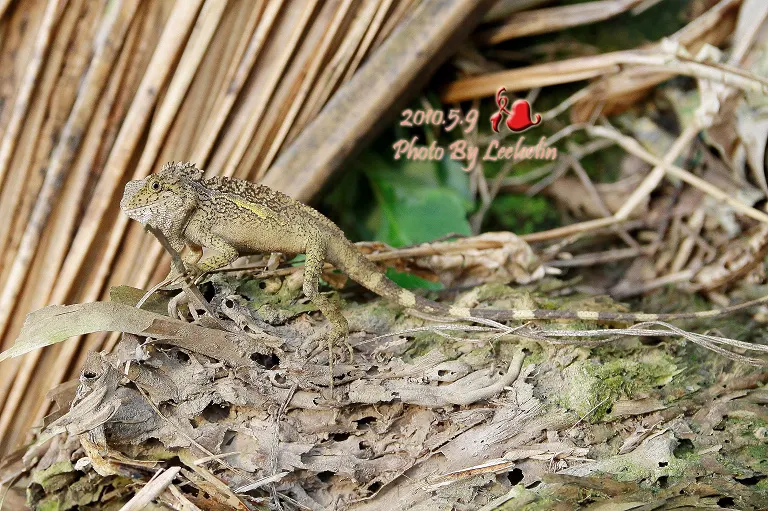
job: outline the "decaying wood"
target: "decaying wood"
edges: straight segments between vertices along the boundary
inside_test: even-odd
[[[391,509],[393,502],[405,509],[462,501],[476,508],[506,499],[527,503],[552,493],[566,499],[568,485],[583,485],[635,496],[643,490],[596,478],[601,473],[625,473],[629,468],[652,484],[667,477],[679,477],[680,463],[686,467],[685,492],[701,500],[712,494],[696,489],[696,478],[708,476],[712,444],[734,456],[741,447],[721,443],[729,433],[715,429],[729,414],[764,413],[763,372],[723,379],[699,392],[676,380],[690,359],[689,348],[633,345],[624,347],[626,356],[605,366],[579,349],[512,340],[467,329],[468,338],[446,337],[423,338],[434,347],[408,361],[401,358],[405,345],[381,335],[356,344],[355,361],[334,366],[339,381],[332,396],[328,391],[325,355],[307,358],[300,350],[307,328],[299,318],[280,326],[279,344],[261,344],[262,351],[281,357],[279,366],[270,366],[251,355],[253,335],[235,335],[116,303],[98,303],[79,306],[54,306],[30,315],[22,337],[25,341],[80,333],[100,327],[127,331],[113,354],[91,354],[85,365],[80,387],[68,412],[54,416],[25,460],[39,471],[38,481],[64,501],[75,495],[47,480],[44,469],[61,455],[79,468],[61,467],[62,473],[77,480],[80,473],[92,474],[88,481],[103,481],[112,489],[101,498],[125,502],[132,493],[116,475],[148,482],[145,491],[163,502],[179,500],[179,494],[201,509],[244,509],[267,498],[317,509],[334,504],[341,509]],[[377,312],[376,304],[349,314],[353,340],[368,335],[362,331],[400,331],[411,320]],[[165,462],[152,458],[167,449],[182,463],[160,484],[152,481]],[[692,438],[698,456],[683,458],[677,452],[679,438]],[[505,474],[517,470],[525,487],[538,481],[537,490],[513,489]],[[20,477],[29,469],[19,465],[0,467],[2,478]],[[493,342],[496,349],[461,350],[467,343]],[[719,367],[717,355],[700,358],[698,368]],[[622,445],[617,455],[604,455],[606,439]],[[755,506],[760,495],[728,490]],[[657,498],[674,502],[680,493],[660,491]],[[79,490],[78,498],[95,498],[86,485]],[[622,427],[603,425],[594,416],[607,417]],[[176,480],[180,492],[159,493]],[[703,428],[710,436],[691,435],[692,428]],[[528,362],[525,352],[534,354],[539,362]],[[224,290],[238,281],[219,281]],[[600,428],[607,437],[589,437]],[[625,382],[639,390],[621,390]],[[446,354],[457,348],[465,355]]]

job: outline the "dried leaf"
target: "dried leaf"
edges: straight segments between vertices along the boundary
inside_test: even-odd
[[[259,347],[254,338],[202,327],[166,317],[155,313],[116,303],[96,302],[68,306],[52,305],[29,314],[13,347],[0,354],[0,361],[25,354],[31,351],[63,341],[71,337],[99,331],[127,332],[156,339],[225,361],[235,366],[253,364],[248,355],[254,351],[263,352],[264,346]],[[281,341],[265,336],[257,340],[277,347]]]

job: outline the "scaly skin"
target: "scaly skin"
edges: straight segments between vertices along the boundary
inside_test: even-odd
[[[181,253],[188,274],[194,276],[226,266],[242,255],[271,252],[306,255],[303,292],[321,311],[333,326],[328,341],[331,346],[338,340],[346,341],[348,330],[347,322],[338,307],[317,290],[324,262],[329,262],[357,282],[379,295],[418,312],[464,318],[483,318],[497,320],[521,320],[554,319],[631,322],[713,317],[768,301],[768,297],[726,308],[695,313],[665,314],[546,310],[506,310],[472,309],[445,305],[419,297],[397,285],[359,251],[333,222],[315,210],[275,190],[243,180],[221,177],[203,178],[203,172],[190,163],[167,163],[159,173],[127,183],[120,208],[131,218],[159,229],[177,252]],[[216,252],[201,260],[203,246]]]

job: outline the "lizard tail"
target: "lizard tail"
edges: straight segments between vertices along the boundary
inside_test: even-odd
[[[330,246],[327,255],[327,260],[350,278],[378,295],[383,297],[406,308],[413,309],[426,314],[449,316],[457,316],[449,312],[451,308],[443,304],[421,297],[406,289],[402,288],[386,276],[379,267],[362,254],[352,242],[342,243],[337,242]]]
[[[421,297],[406,289],[402,288],[385,276],[377,266],[358,251],[356,247],[349,242],[349,246],[333,247],[328,256],[329,261],[351,278],[373,292],[404,307],[426,314],[459,318],[479,318],[499,321],[510,320],[584,320],[600,322],[621,322],[632,323],[636,322],[710,318],[723,316],[768,302],[768,295],[757,299],[719,309],[687,313],[666,313],[660,314],[637,312],[610,312],[534,309],[527,310],[523,309],[504,310],[494,309],[470,308],[446,305]]]

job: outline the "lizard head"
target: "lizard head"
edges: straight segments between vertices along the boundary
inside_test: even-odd
[[[202,180],[203,172],[195,167],[192,163],[184,162],[176,163],[172,162],[164,165],[159,173],[150,175],[143,179],[130,181],[125,185],[124,192],[120,205],[122,211],[130,218],[145,224],[149,224],[159,227],[173,218],[195,201],[196,194],[193,183]]]

